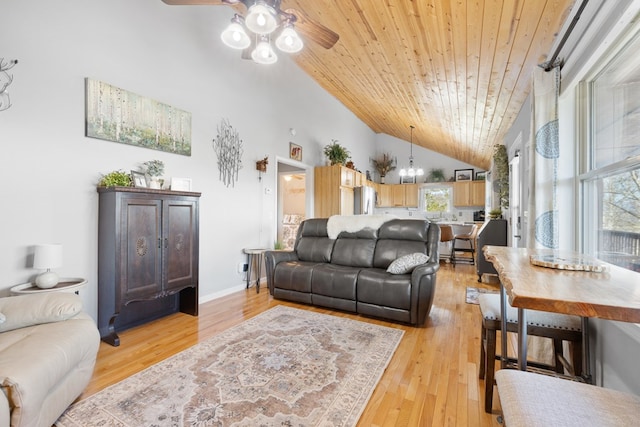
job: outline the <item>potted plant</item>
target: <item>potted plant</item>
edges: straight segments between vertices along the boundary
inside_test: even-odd
[[[121,170],[116,170],[118,171],[113,171],[105,175],[102,175],[102,177],[97,186],[106,187],[128,187],[132,185],[132,180],[131,175]]]
[[[326,145],[324,148],[324,153],[327,157],[332,165],[339,164],[343,166],[350,157],[350,152],[344,147],[339,144],[337,140],[333,139],[331,144]]]
[[[429,173],[428,178],[428,182],[442,182],[446,181],[446,179],[444,173],[444,169],[440,168],[432,168]]]
[[[494,180],[493,184],[495,190],[498,194],[499,198],[499,203],[501,208],[509,208],[509,171],[508,156],[506,146],[501,144],[496,144],[494,147],[493,164],[494,162],[494,175],[493,173]]]
[[[489,211],[489,218],[492,219],[500,219],[502,216],[502,211],[500,208],[496,208]]]
[[[372,159],[371,161],[374,167],[379,174],[381,183],[385,183],[385,177],[387,173],[396,169],[395,160],[391,155],[387,153],[383,153],[381,158],[376,159]]]
[[[158,189],[161,188],[161,185],[159,177],[164,173],[164,163],[160,160],[152,160],[143,163],[146,169],[146,173],[150,178],[150,188],[154,188]]]

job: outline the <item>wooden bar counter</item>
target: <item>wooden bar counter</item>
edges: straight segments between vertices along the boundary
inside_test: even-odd
[[[589,378],[588,343],[588,326],[587,319],[591,317],[634,323],[640,323],[640,274],[575,252],[504,247],[500,246],[484,246],[483,253],[496,269],[503,289],[503,297],[508,298],[509,303],[519,311],[519,369],[526,369],[526,328],[521,327],[526,324],[526,309],[577,315],[583,317],[583,339],[586,375]],[[532,264],[531,256],[539,257],[543,255],[552,255],[558,258],[560,264],[575,262],[579,266],[583,262],[586,267],[603,268],[602,272],[588,271],[577,271],[559,268],[550,268]]]

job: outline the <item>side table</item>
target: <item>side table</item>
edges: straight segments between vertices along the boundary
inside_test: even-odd
[[[15,295],[19,295],[54,292],[73,292],[78,294],[80,288],[87,284],[87,280],[83,278],[62,278],[58,284],[51,288],[45,289],[37,287],[34,283],[28,283],[20,284],[10,288],[10,292]]]
[[[259,293],[260,289],[260,284],[261,268],[263,261],[263,256],[267,249],[261,248],[246,248],[242,250],[247,256],[247,262],[248,266],[247,275],[246,282],[247,280],[246,288],[249,289],[251,281],[252,266],[254,262],[257,263],[256,286],[256,293]]]

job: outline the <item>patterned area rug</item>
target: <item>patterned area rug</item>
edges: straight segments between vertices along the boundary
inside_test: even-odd
[[[478,304],[478,297],[480,293],[486,293],[495,294],[500,292],[496,289],[491,289],[472,287],[466,287],[466,303],[473,304]]]
[[[124,427],[157,426],[355,426],[371,395],[404,334],[402,330],[281,306],[277,306],[206,341],[198,344],[73,405],[56,423],[56,427],[120,426]]]

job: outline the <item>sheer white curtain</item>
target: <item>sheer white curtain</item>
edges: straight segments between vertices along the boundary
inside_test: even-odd
[[[539,67],[534,70],[531,99],[532,107],[532,142],[529,155],[530,162],[529,183],[530,187],[528,205],[530,221],[529,222],[527,243],[529,247],[558,249],[558,239],[557,183],[559,155],[558,110],[558,102],[560,79],[560,67],[556,66],[548,72]]]

